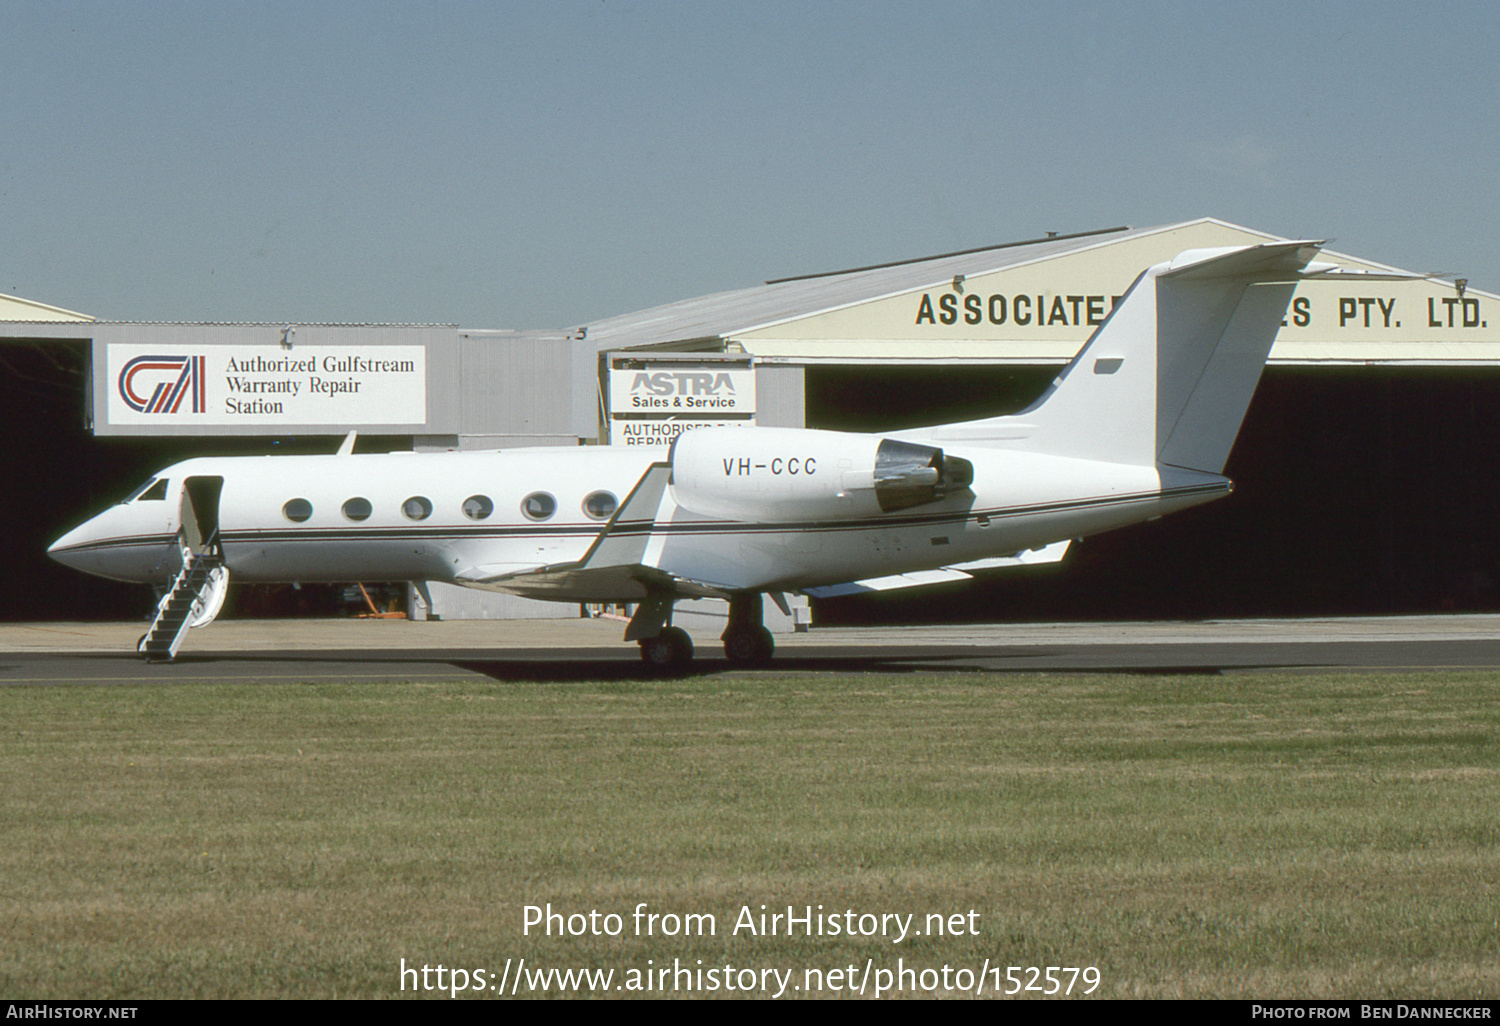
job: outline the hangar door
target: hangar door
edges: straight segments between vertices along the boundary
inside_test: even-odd
[[[829,600],[817,603],[817,623],[1324,615],[1500,610],[1500,367],[1431,368],[1388,366],[1271,366],[1262,378],[1226,470],[1237,486],[1228,498],[1157,521],[1090,538],[1075,546],[1063,565],[988,574],[975,584]],[[1055,367],[881,367],[808,366],[807,426],[875,432],[1024,409],[1056,375]]]

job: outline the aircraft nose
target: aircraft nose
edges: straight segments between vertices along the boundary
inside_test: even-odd
[[[92,520],[67,532],[50,545],[47,550],[48,556],[55,561],[74,569],[91,573],[98,573],[98,554],[89,544],[96,539],[97,533]]]
[[[125,505],[111,507],[56,540],[47,550],[50,558],[65,565],[90,574],[123,581],[161,583],[175,573],[173,533],[176,526],[160,517],[159,503],[145,511]]]

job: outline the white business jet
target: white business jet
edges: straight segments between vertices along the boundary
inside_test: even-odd
[[[754,665],[769,660],[774,644],[762,621],[762,595],[785,607],[785,592],[828,595],[966,576],[972,570],[1060,558],[1069,540],[1161,516],[1223,496],[1233,487],[1221,473],[1295,286],[1318,250],[1320,242],[1295,241],[1187,252],[1146,270],[1038,402],[1018,414],[881,435],[766,427],[708,428],[682,433],[671,447],[532,448],[501,452],[352,454],[352,434],[336,455],[197,458],[164,469],[125,500],[60,538],[48,551],[55,560],[98,576],[170,586],[141,649],[149,657],[172,658],[185,626],[207,624],[221,608],[228,582],[436,581],[559,601],[636,603],[624,635],[653,666],[681,667],[693,656],[689,635],[671,624],[674,601],[689,597],[727,598],[730,613],[722,641],[730,661]]]

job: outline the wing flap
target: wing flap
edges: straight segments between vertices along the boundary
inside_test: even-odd
[[[466,586],[477,587],[519,575],[543,569],[543,564],[502,563],[490,563],[468,567],[454,576],[454,583]]]

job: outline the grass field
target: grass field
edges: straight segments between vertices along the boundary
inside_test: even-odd
[[[1,996],[14,998],[377,997],[436,994],[399,968],[464,968],[466,985],[498,985],[529,969],[613,969],[612,994],[631,994],[661,968],[756,970],[833,970],[910,970],[908,995],[984,979],[1007,990],[1003,966],[1097,966],[1100,997],[1500,997],[1500,757],[1494,675],[1045,676],[977,673],[827,677],[774,672],[633,683],[186,684],[102,687],[14,687],[0,690]],[[742,909],[871,913],[962,914],[953,936],[757,936],[732,929]],[[619,914],[620,936],[561,936],[522,931],[527,904],[564,914]],[[716,916],[713,935],[638,936],[631,913],[642,902],[649,912]]]

